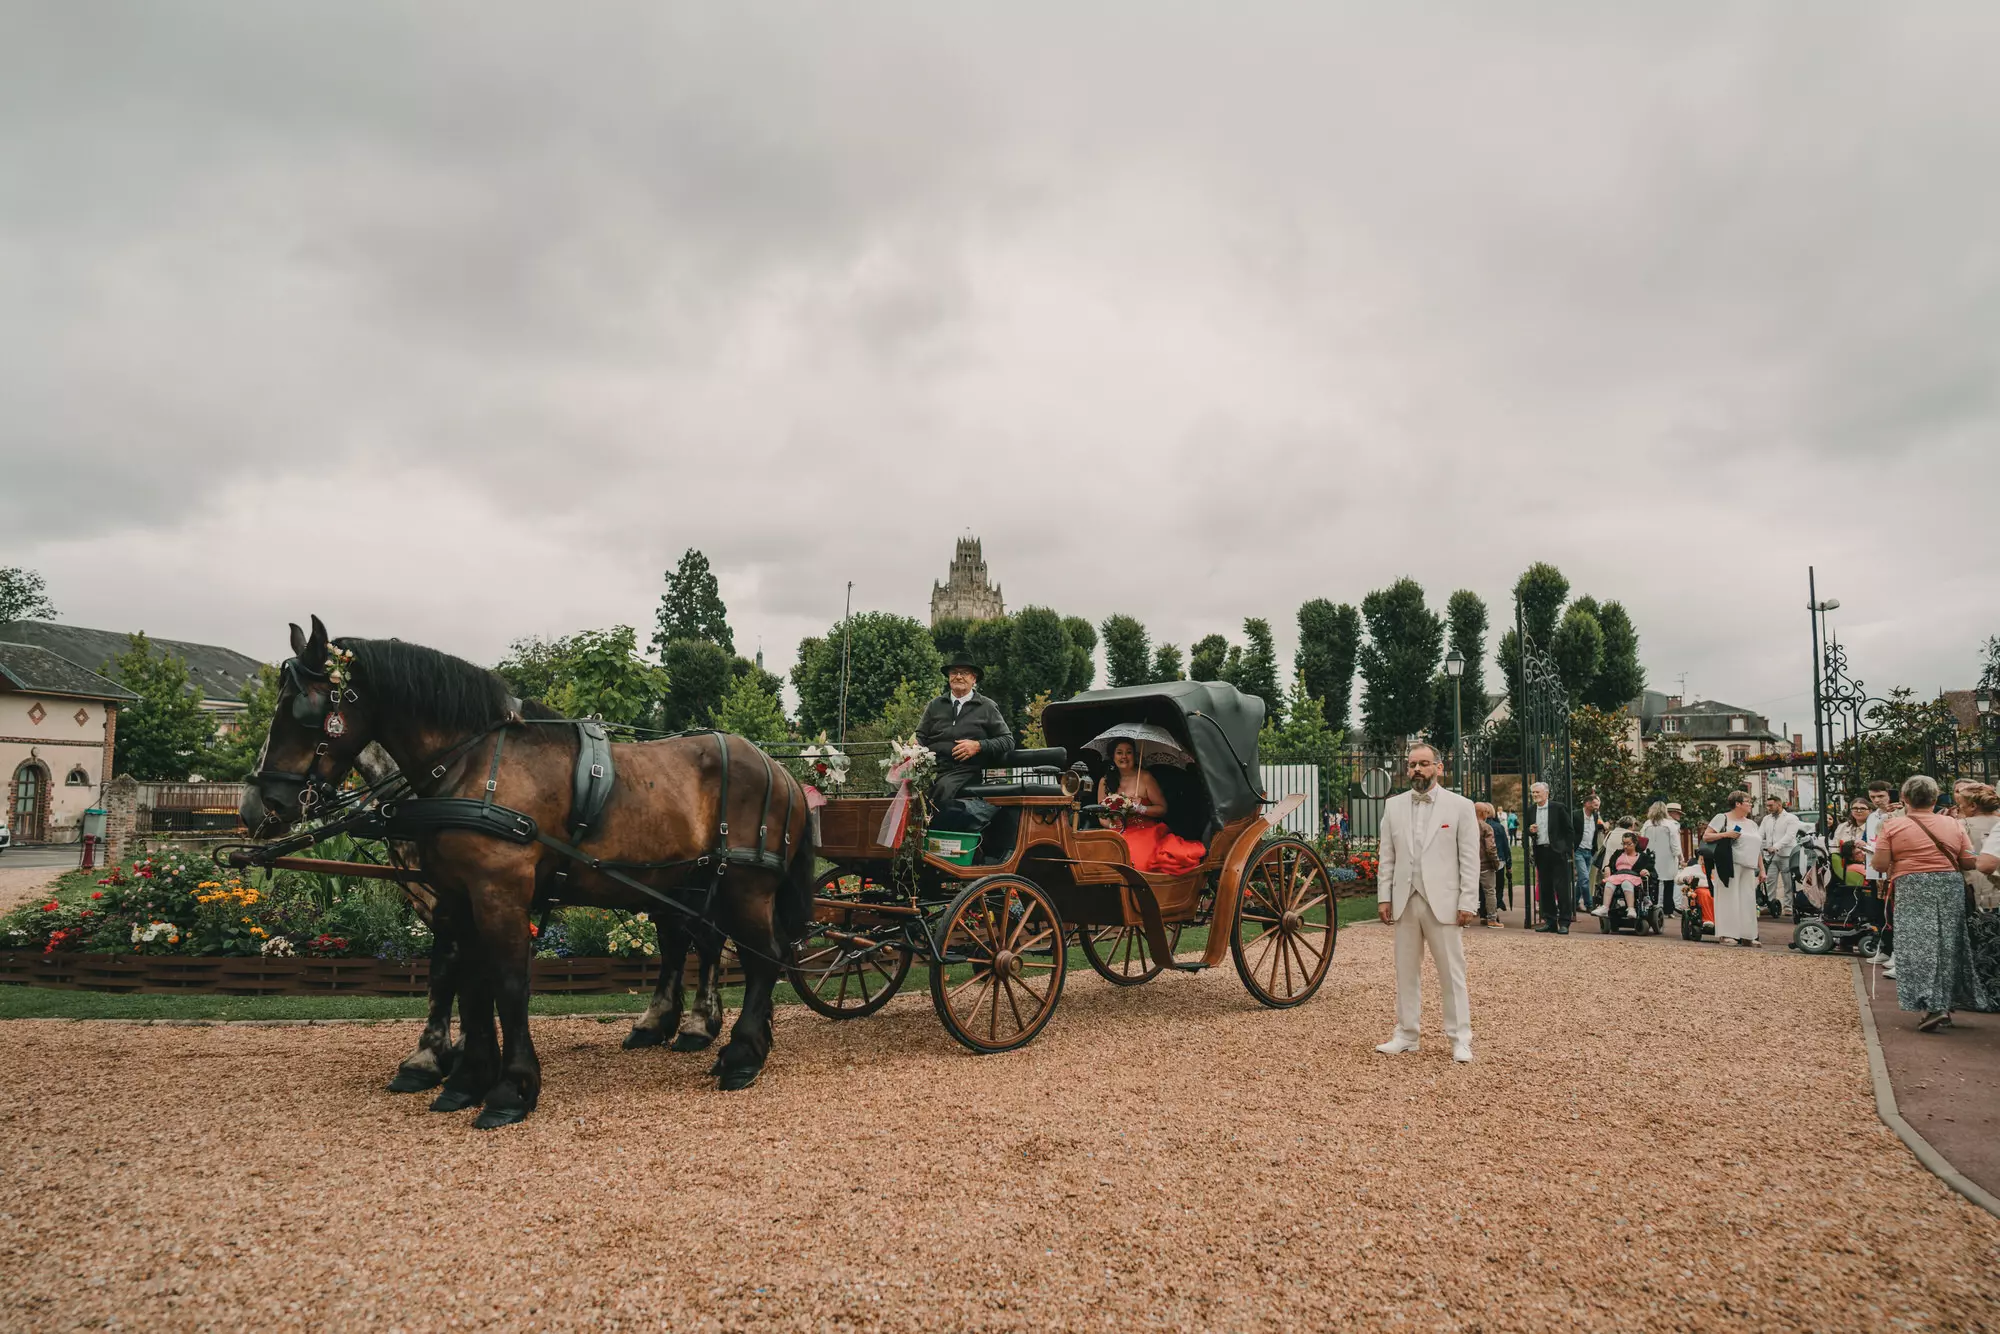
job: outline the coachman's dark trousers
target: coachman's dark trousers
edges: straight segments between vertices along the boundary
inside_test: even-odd
[[[1537,843],[1532,844],[1537,875],[1537,896],[1541,921],[1569,924],[1574,918],[1574,897],[1569,891],[1573,868],[1573,858],[1567,850]]]

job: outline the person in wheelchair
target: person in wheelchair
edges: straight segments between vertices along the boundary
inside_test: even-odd
[[[1611,914],[1614,899],[1623,899],[1623,915],[1637,916],[1648,906],[1645,891],[1649,882],[1656,877],[1654,853],[1648,848],[1641,849],[1639,835],[1631,830],[1622,831],[1617,851],[1611,854],[1606,863],[1603,900],[1593,912],[1602,918]]]

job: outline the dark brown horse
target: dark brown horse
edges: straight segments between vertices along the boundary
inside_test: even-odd
[[[576,727],[523,704],[494,673],[434,650],[393,640],[330,639],[316,616],[309,635],[295,625],[274,719],[242,814],[249,827],[269,837],[329,798],[371,740],[386,750],[417,793],[395,835],[412,843],[437,897],[433,926],[454,950],[464,1044],[433,1107],[447,1112],[483,1103],[482,1128],[517,1122],[536,1106],[542,1080],[528,1025],[531,914],[547,902],[648,911],[659,924],[664,963],[660,994],[634,1034],[680,1025],[681,962],[691,937],[708,962],[725,937],[736,941],[746,980],[742,1010],[713,1070],[727,1090],[752,1084],[770,1052],[772,991],[784,959],[809,922],[814,860],[805,797],[792,778],[741,737],[707,734],[610,747],[617,781],[579,849],[597,868],[561,851],[576,798],[580,741]],[[425,827],[419,810],[452,812],[457,824]],[[653,896],[661,893],[685,906],[678,912]]]

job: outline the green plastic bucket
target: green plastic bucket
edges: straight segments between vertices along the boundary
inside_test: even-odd
[[[971,866],[980,843],[981,835],[969,833],[935,833],[927,836],[925,846],[926,852],[958,866]]]

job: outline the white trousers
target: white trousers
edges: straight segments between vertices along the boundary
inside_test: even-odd
[[[1427,943],[1440,981],[1445,1035],[1453,1041],[1470,1040],[1471,1031],[1462,929],[1454,922],[1439,922],[1423,895],[1413,893],[1394,925],[1397,997],[1395,1038],[1408,1041],[1416,1041],[1420,1032],[1421,999],[1420,978],[1423,953]]]

